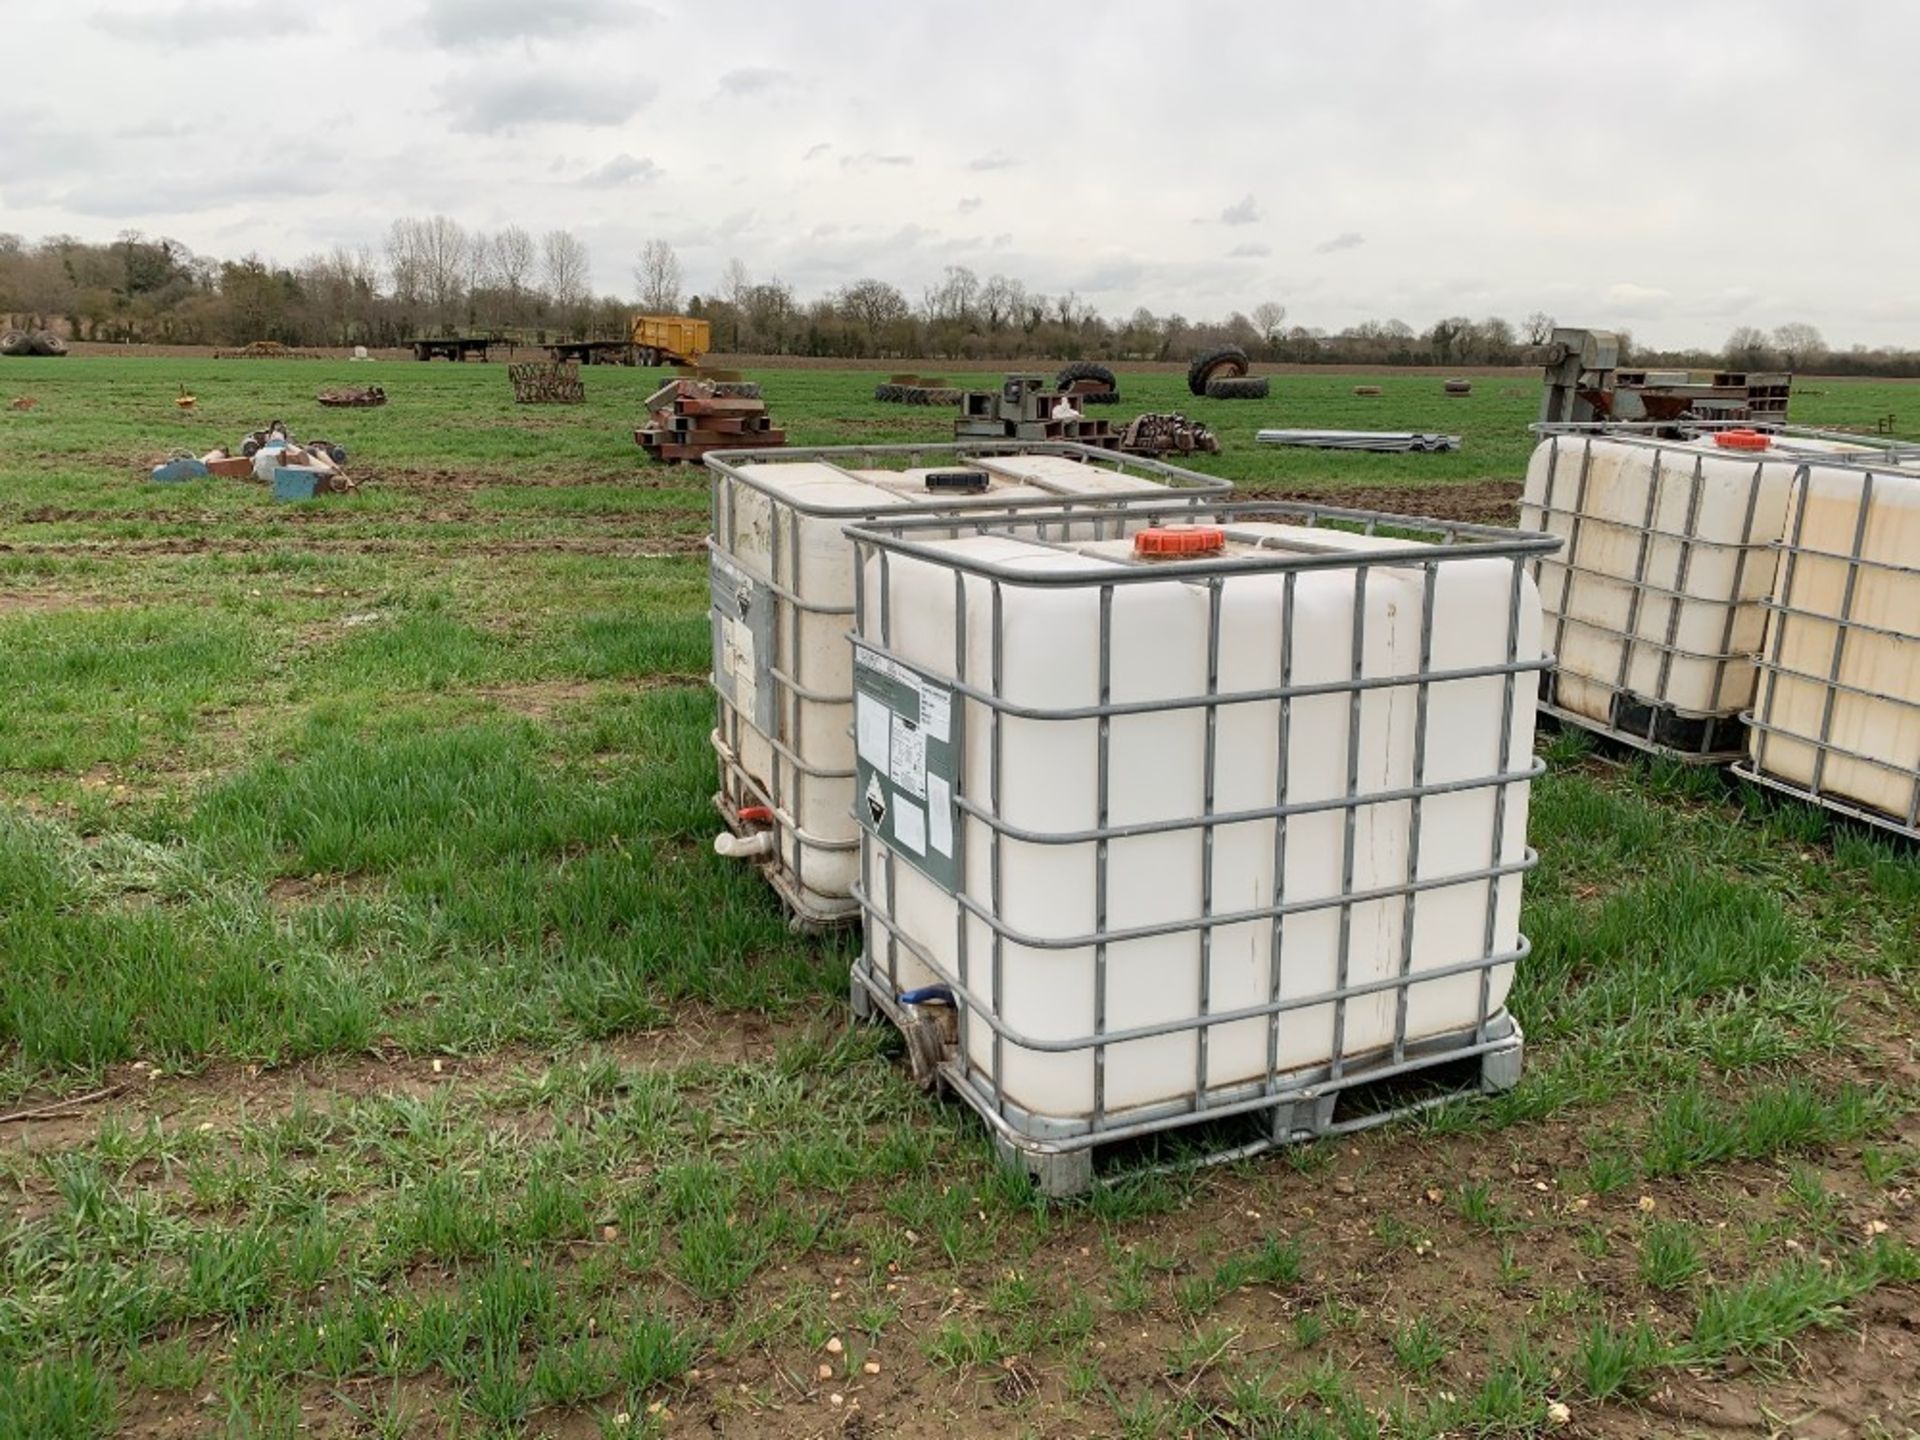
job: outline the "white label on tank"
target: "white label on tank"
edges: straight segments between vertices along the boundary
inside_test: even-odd
[[[943,743],[949,739],[950,707],[950,695],[945,689],[923,683],[921,687],[920,706],[921,728],[931,737]]]
[[[756,713],[757,689],[755,671],[753,634],[748,626],[733,618],[722,618],[723,662],[735,686],[734,696],[736,707],[750,716]]]
[[[892,730],[889,775],[893,783],[918,798],[925,798],[927,738],[924,732],[902,721],[894,725]]]
[[[924,855],[926,848],[926,813],[922,808],[903,798],[896,797],[894,804],[893,832],[895,840],[903,847],[918,855]]]
[[[931,847],[942,855],[952,856],[953,840],[951,788],[948,780],[935,773],[927,776],[927,796]]]
[[[888,771],[891,757],[890,742],[892,714],[878,698],[859,691],[856,695],[856,733],[858,754],[869,766],[884,773]]]

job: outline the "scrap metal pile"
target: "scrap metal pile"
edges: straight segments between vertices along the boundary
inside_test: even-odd
[[[985,439],[1060,440],[1110,449],[1118,447],[1120,437],[1108,420],[1089,420],[1077,410],[1074,396],[1051,391],[1046,376],[1031,374],[1009,374],[999,390],[969,391],[962,396],[962,413],[955,423],[955,439],[962,441]]]
[[[387,402],[387,396],[383,388],[378,386],[338,387],[323,390],[316,395],[316,402],[324,407],[337,408],[363,408],[384,406]]]
[[[1177,412],[1141,414],[1130,421],[1121,432],[1118,448],[1125,453],[1146,456],[1174,454],[1217,453],[1220,448],[1218,438],[1208,427]]]
[[[348,455],[341,446],[324,439],[296,443],[280,420],[242,438],[237,455],[230,447],[220,446],[198,457],[179,451],[152,470],[151,479],[157,483],[180,483],[210,476],[249,480],[270,486],[275,501],[308,500],[324,494],[356,494],[358,485],[343,472]]]
[[[215,349],[213,359],[241,358],[246,359],[321,359],[318,351],[291,349],[279,342],[269,341],[255,341],[243,347],[237,348]]]
[[[580,379],[578,363],[569,362],[549,363],[513,363],[508,368],[516,404],[580,404],[585,402],[584,385]]]
[[[645,401],[650,418],[634,432],[634,439],[655,459],[671,462],[698,460],[711,450],[778,447],[786,443],[785,431],[774,426],[763,398],[719,392],[738,387],[738,383],[674,379]]]
[[[1311,429],[1262,429],[1256,433],[1258,443],[1291,447],[1382,452],[1437,452],[1458,450],[1461,442],[1460,436],[1431,432],[1406,432]]]

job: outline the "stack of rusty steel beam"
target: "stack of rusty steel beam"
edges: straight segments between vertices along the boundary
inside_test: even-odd
[[[786,444],[786,431],[775,427],[763,398],[716,394],[714,382],[675,379],[647,398],[648,421],[634,431],[634,439],[655,459],[671,462],[698,460],[711,450],[778,447]]]

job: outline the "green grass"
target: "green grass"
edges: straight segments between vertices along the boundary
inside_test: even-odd
[[[52,1117],[0,1127],[0,1438],[150,1433],[161,1414],[237,1435],[823,1433],[858,1410],[880,1428],[982,1408],[1009,1433],[1339,1436],[1550,1433],[1552,1404],[1627,1408],[1678,1365],[1783,1414],[1821,1332],[1914,1314],[1912,1018],[1920,1001],[1920,862],[1906,849],[1719,780],[1609,756],[1578,736],[1543,736],[1525,924],[1536,948],[1512,994],[1530,1046],[1520,1088],[1410,1123],[1212,1171],[1136,1174],[1071,1204],[1041,1204],[999,1169],[974,1117],[908,1083],[885,1035],[841,1023],[850,940],[796,937],[753,876],[713,856],[701,475],[649,468],[628,436],[653,375],[592,370],[584,408],[516,411],[497,367],[383,366],[387,410],[325,415],[309,396],[364,367],[79,359],[0,363],[5,385],[42,403],[0,419],[0,1110],[54,1104]],[[1537,392],[1525,379],[1482,378],[1469,401],[1445,400],[1433,374],[1280,376],[1267,403],[1194,402],[1175,375],[1123,376],[1128,402],[1195,413],[1224,439],[1206,467],[1264,491],[1517,481]],[[368,488],[357,498],[278,508],[245,484],[147,487],[142,466],[178,444],[200,449],[275,417],[346,443]],[[757,376],[796,442],[940,439],[944,415],[872,403],[873,373],[795,370]],[[1467,437],[1458,455],[1391,457],[1258,451],[1253,428],[1286,423],[1447,427]],[[1821,382],[1796,418],[1840,421],[1911,408],[1912,387]],[[169,403],[183,382],[201,401],[192,419]]]

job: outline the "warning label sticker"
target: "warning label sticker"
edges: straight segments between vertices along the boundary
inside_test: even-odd
[[[956,709],[952,685],[857,643],[854,658],[857,817],[862,827],[950,892],[958,887],[957,842],[961,811],[962,709]]]

